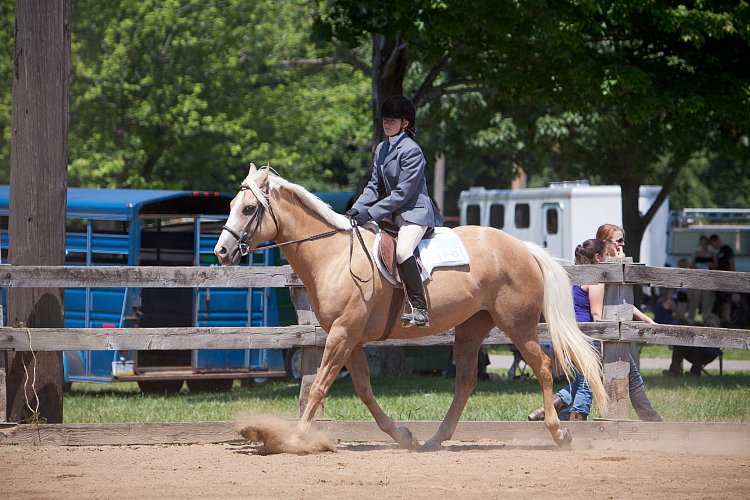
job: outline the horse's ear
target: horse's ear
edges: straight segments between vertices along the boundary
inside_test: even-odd
[[[253,175],[257,172],[257,170],[256,166],[254,163],[250,163],[249,172],[248,176]]]
[[[270,170],[269,167],[262,167],[258,172],[257,176],[255,179],[256,184],[262,189],[266,187],[268,180],[268,175]]]

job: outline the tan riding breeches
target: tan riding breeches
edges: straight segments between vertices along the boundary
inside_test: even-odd
[[[414,255],[414,250],[421,240],[427,230],[427,226],[422,226],[405,221],[399,214],[395,218],[395,224],[399,227],[396,251],[397,263],[400,264],[409,258]]]

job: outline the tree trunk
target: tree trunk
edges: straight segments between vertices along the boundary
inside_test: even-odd
[[[407,67],[407,56],[405,43],[398,37],[389,37],[377,34],[372,37],[373,43],[372,66],[372,107],[373,127],[372,146],[373,150],[384,138],[384,134],[379,114],[381,103],[389,96],[403,94],[403,84]]]
[[[638,210],[639,204],[640,181],[633,178],[624,178],[620,184],[622,197],[621,201],[623,228],[626,234],[626,244],[625,251],[628,256],[633,258],[634,262],[640,262],[640,248],[644,230],[643,222]]]
[[[9,241],[9,264],[14,265],[63,265],[65,253],[66,184],[70,42],[70,0],[16,0],[12,118]],[[62,396],[63,380],[62,353],[30,353],[8,355],[7,404],[9,421],[44,421],[61,424],[63,416]],[[63,289],[9,288],[8,293],[8,325],[16,327],[63,327]],[[33,350],[34,336],[29,334],[29,341]]]

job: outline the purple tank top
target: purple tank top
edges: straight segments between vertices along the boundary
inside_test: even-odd
[[[585,291],[580,285],[572,285],[573,299],[576,321],[583,322],[592,322],[593,320],[590,309],[590,303],[587,291]]]

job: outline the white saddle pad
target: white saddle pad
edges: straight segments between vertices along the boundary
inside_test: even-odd
[[[424,269],[422,277],[425,281],[429,279],[434,268],[443,267],[459,266],[469,264],[469,257],[460,239],[453,229],[445,227],[437,227],[433,238],[423,239],[418,245],[420,260]],[[378,232],[374,241],[373,250],[377,267],[390,283],[396,284],[380,259],[379,247],[380,241],[380,232]]]
[[[437,227],[433,237],[429,239],[424,239],[418,244],[418,248],[421,262],[427,272],[431,274],[433,269],[437,267],[448,267],[465,265],[469,264],[469,257],[460,239],[453,229],[445,227]]]

